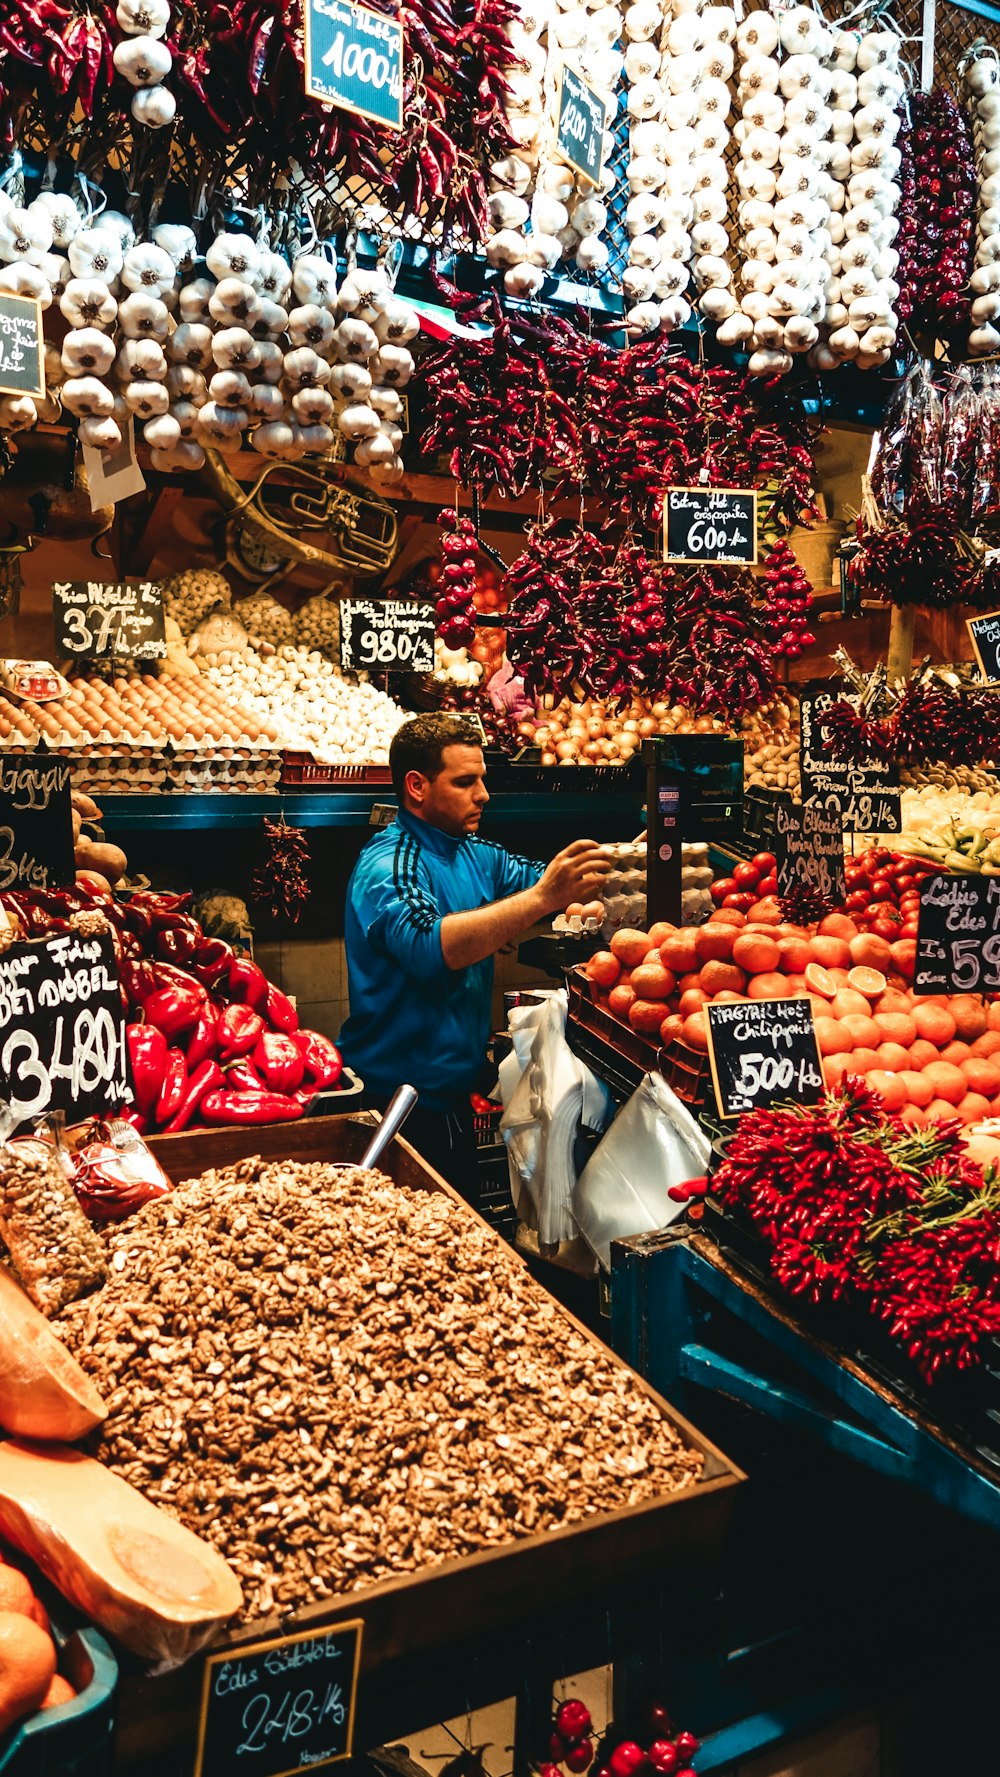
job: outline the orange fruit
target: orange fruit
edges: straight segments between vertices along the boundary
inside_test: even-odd
[[[658,921],[651,926],[647,935],[649,948],[658,950],[660,946],[676,929],[672,922],[664,921]]]
[[[909,1016],[912,1012],[913,1000],[909,993],[889,986],[874,1005],[875,1015],[886,1013],[904,1013]]]
[[[700,985],[700,972],[697,970],[693,970],[679,977],[677,985],[678,992],[682,993],[692,988],[698,988]]]
[[[788,974],[802,974],[812,965],[812,952],[810,939],[800,936],[790,936],[779,940],[780,966]]]
[[[741,941],[741,935],[728,925],[706,925],[696,929],[695,948],[698,966],[712,960],[733,961],[735,945]]]
[[[1000,1031],[988,1030],[981,1036],[975,1039],[971,1044],[972,1056],[985,1058],[994,1055],[1000,1048]]]
[[[877,1051],[869,1046],[855,1046],[851,1059],[851,1071],[859,1075],[867,1075],[871,1070],[880,1068],[879,1057]]]
[[[924,1127],[928,1121],[928,1111],[911,1103],[907,1103],[900,1112],[901,1120],[909,1127]]]
[[[808,997],[814,1018],[823,1016],[827,1017],[831,1016],[830,1001],[810,992],[806,997]]]
[[[839,1017],[845,1017],[852,1014],[859,1014],[869,1018],[871,1011],[870,1003],[865,996],[848,987],[838,989],[832,1001],[832,1008],[833,1014]]]
[[[892,1042],[881,1042],[877,1047],[878,1067],[883,1070],[896,1073],[909,1070],[911,1062],[911,1053],[902,1045]]]
[[[16,1612],[31,1617],[36,1600],[33,1589],[25,1574],[19,1569],[5,1565],[0,1565],[0,1612]]]
[[[931,1063],[939,1059],[939,1053],[935,1045],[924,1038],[918,1038],[916,1042],[909,1046],[909,1064],[919,1072]]]
[[[1000,1091],[1000,1066],[990,1060],[973,1055],[959,1064],[968,1083],[970,1091],[980,1093],[991,1099]]]
[[[946,1121],[956,1119],[956,1107],[950,1102],[939,1097],[935,1097],[927,1107],[926,1114],[928,1120]]]
[[[678,1013],[669,1013],[662,1021],[660,1028],[660,1041],[665,1046],[681,1037],[684,1023],[684,1018]]]
[[[708,923],[727,924],[740,929],[746,923],[746,916],[740,909],[723,907],[715,910],[709,917]]]
[[[50,1682],[49,1687],[39,1706],[40,1709],[53,1708],[74,1700],[77,1694],[65,1678],[57,1672]]]
[[[867,1014],[849,1012],[840,1017],[841,1024],[849,1033],[856,1048],[863,1046],[876,1049],[881,1041],[881,1033],[874,1019]],[[835,1000],[834,1009],[838,1008]]]
[[[679,975],[696,969],[698,965],[698,956],[695,948],[696,928],[682,927],[667,936],[660,946],[660,955],[663,965]]]
[[[820,1016],[814,1020],[814,1026],[821,1055],[850,1054],[854,1047],[853,1040],[840,1021],[834,1018]]]
[[[835,935],[824,935],[820,934],[810,940],[812,955],[815,962],[828,969],[840,968],[847,969],[851,961],[849,945],[843,938]]]
[[[947,1044],[955,1039],[957,1026],[948,1007],[918,999],[914,1005],[912,1016],[920,1037],[930,1041],[939,1049],[944,1048]]]
[[[888,1111],[899,1112],[908,1101],[907,1089],[900,1075],[877,1069],[870,1069],[866,1077],[868,1086],[879,1093]]]
[[[1000,999],[994,999],[989,1003],[987,1011],[988,1025],[988,1030],[1000,1032]]]
[[[31,1713],[39,1707],[47,1693],[56,1670],[56,1650],[51,1637],[27,1616],[11,1611],[2,1611],[0,1615],[0,1672],[3,1676],[5,1726],[19,1715]]]
[[[912,982],[915,972],[916,940],[911,938],[894,939],[890,944],[893,967],[907,983]]]
[[[840,1054],[835,1054],[822,1057],[822,1068],[825,1084],[831,1090],[839,1086],[844,1077],[851,1069],[851,1058]]]
[[[762,924],[773,926],[782,923],[782,913],[777,897],[771,896],[757,901],[748,912],[748,924],[752,921]]]
[[[819,924],[817,930],[819,937],[831,936],[848,941],[852,940],[857,935],[858,929],[854,921],[844,913],[834,913],[827,915]]]
[[[613,987],[621,975],[621,964],[611,951],[598,951],[589,958],[585,966],[585,973],[591,981],[607,987]]]
[[[907,1050],[917,1038],[917,1027],[909,1014],[900,1012],[881,1012],[876,1009],[873,1014],[875,1021],[882,1033],[883,1040],[899,1044]]]
[[[829,973],[820,963],[813,961],[807,967],[805,971],[805,983],[811,993],[822,997],[827,1001],[832,1001],[837,991],[837,984]]]
[[[794,997],[808,997],[808,991],[806,987],[804,974],[796,973],[788,973],[786,977],[787,986]]]
[[[867,967],[884,974],[891,961],[891,953],[888,941],[870,932],[858,933],[851,941],[849,947],[852,964]]]
[[[732,948],[732,961],[752,975],[777,971],[781,958],[780,942],[769,936],[750,935],[743,931],[736,939]]]
[[[947,1045],[941,1052],[941,1059],[945,1061],[960,1065],[971,1057],[972,1052],[969,1043],[957,1039]]]
[[[746,977],[741,969],[732,963],[720,961],[710,961],[705,964],[699,974],[699,980],[702,990],[710,999],[725,991],[741,995],[746,984]]]
[[[615,1017],[627,1021],[628,1010],[637,997],[634,989],[629,984],[619,984],[612,988],[608,996],[608,1006],[610,1011]]]
[[[986,1007],[980,996],[968,995],[957,995],[949,998],[948,1008],[955,1020],[958,1036],[970,1043],[984,1034],[988,1028],[988,1016]]]
[[[936,1098],[943,1099],[953,1105],[957,1105],[966,1094],[967,1084],[965,1076],[960,1068],[950,1063],[939,1060],[928,1065],[924,1070],[925,1076],[933,1086]]]
[[[700,1012],[695,1012],[685,1018],[683,1030],[683,1039],[691,1048],[706,1052],[708,1047],[707,1025],[704,1013]]]
[[[931,1082],[927,1081],[923,1074],[906,1068],[898,1076],[905,1085],[908,1102],[925,1108],[931,1101],[934,1095],[934,1090]]]
[[[751,977],[747,985],[747,996],[751,999],[781,999],[793,997],[788,982],[788,978],[779,972],[764,972]]]
[[[628,1011],[628,1021],[634,1031],[643,1035],[659,1035],[660,1029],[664,1014],[663,1002],[656,1000],[648,1000],[636,997]]]
[[[649,949],[648,935],[631,928],[622,927],[613,934],[609,943],[610,950],[619,962],[630,969],[640,964],[644,959]]]
[[[967,1125],[981,1122],[991,1114],[990,1100],[980,1093],[970,1092],[957,1104],[956,1113],[963,1123]]]
[[[714,995],[712,1003],[738,1003],[745,1002],[747,996],[743,993],[723,989]]]
[[[878,969],[855,966],[848,971],[848,987],[862,994],[870,1001],[876,1001],[887,988],[886,978]]]
[[[707,996],[699,986],[688,988],[681,994],[678,1007],[679,1012],[685,1017],[700,1011],[706,1002]]]
[[[676,986],[676,978],[672,972],[664,967],[658,958],[658,953],[653,953],[657,958],[656,962],[644,962],[632,971],[631,985],[640,1000],[661,1001],[668,998]]]

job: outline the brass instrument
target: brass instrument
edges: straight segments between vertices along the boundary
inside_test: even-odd
[[[346,482],[341,466],[319,460],[308,466],[283,462],[266,462],[252,485],[246,489],[234,478],[221,454],[207,448],[203,472],[224,511],[227,560],[245,572],[245,550],[234,553],[238,533],[253,536],[262,551],[288,562],[312,563],[334,574],[368,578],[383,574],[394,560],[399,542],[395,510],[375,494]],[[333,530],[336,553],[308,541],[306,532]],[[272,579],[273,571],[264,570],[260,578]],[[269,486],[274,475],[280,475],[282,481]]]

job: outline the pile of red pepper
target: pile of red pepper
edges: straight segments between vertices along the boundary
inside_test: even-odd
[[[844,908],[859,927],[871,931],[890,942],[900,938],[916,938],[920,898],[920,886],[926,879],[947,873],[929,860],[881,848],[871,848],[856,856],[844,860],[847,891]]]
[[[984,1361],[984,1342],[1000,1334],[1000,1181],[966,1157],[958,1122],[937,1123],[914,1130],[883,1111],[880,1099],[861,1081],[850,1076],[822,1105],[749,1113],[742,1118],[712,1183],[721,1202],[745,1216],[769,1247],[772,1273],[784,1290],[813,1303],[846,1303],[879,1319],[928,1383],[947,1371],[966,1370]]]
[[[130,1018],[127,1037],[136,1098],[126,1118],[142,1133],[176,1133],[193,1124],[259,1124],[300,1118],[321,1090],[337,1087],[343,1064],[335,1045],[318,1032],[300,1029],[296,1008],[251,959],[238,953],[225,940],[207,936],[189,910],[191,895],[141,892],[122,900],[79,888],[4,894],[0,899],[30,939],[69,929],[70,914],[97,910],[107,918],[114,934],[123,1001]]]
[[[848,698],[838,699],[824,713],[825,750],[833,760],[861,763],[893,761],[922,764],[931,759],[947,764],[969,764],[978,760],[994,758],[1000,750],[1000,710],[995,692],[985,687],[954,687],[932,675],[910,681],[888,715],[874,716],[859,710]]]
[[[897,244],[900,256],[896,279],[900,287],[896,305],[897,318],[934,339],[948,339],[969,317],[968,279],[973,245],[976,180],[975,158],[968,120],[949,90],[938,86],[930,92],[913,91],[906,100],[899,142],[901,153],[899,228]]]

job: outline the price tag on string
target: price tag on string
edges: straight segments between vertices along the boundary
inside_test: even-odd
[[[595,186],[600,182],[603,140],[606,124],[606,107],[599,95],[576,70],[563,63],[558,94],[556,149],[584,180]]]
[[[1000,993],[1000,877],[949,875],[929,878],[921,884],[913,991],[917,995]]]
[[[846,897],[842,818],[838,811],[824,808],[815,803],[806,802],[801,804],[777,804],[775,811],[774,849],[777,859],[778,895],[787,894],[797,888],[808,887],[826,898],[842,903]]]
[[[0,394],[25,395],[33,397],[45,397],[43,326],[41,305],[38,299],[2,292],[0,296]]]
[[[664,557],[669,562],[708,565],[751,565],[757,563],[757,495],[755,491],[701,487],[669,487],[664,495]]]
[[[22,1122],[53,1108],[65,1111],[76,1122],[132,1102],[123,1007],[112,935],[86,936],[72,932],[57,934],[43,942],[17,943],[0,955],[0,1096]]]
[[[355,1707],[364,1624],[358,1619],[330,1627],[232,1648],[208,1656],[205,1661],[194,1777],[215,1777],[224,1771],[234,1777],[291,1777],[350,1757],[353,1750]]]
[[[161,585],[146,581],[124,581],[112,583],[86,582],[53,584],[53,604],[58,652],[90,658],[109,657],[143,659],[162,659],[166,654],[165,625]]]
[[[341,639],[341,664],[347,670],[394,671],[423,674],[433,672],[435,623],[433,605],[405,600],[343,600],[340,604]]]
[[[306,0],[303,10],[304,32],[305,87],[308,95],[323,104],[358,115],[397,131],[403,128],[403,76],[404,28],[394,19],[365,6],[350,4],[350,0]]]
[[[711,1004],[706,1007],[709,1038],[709,1058],[719,1117],[730,1120],[751,1110],[767,1108],[781,1102],[817,1103],[825,1091],[822,1067],[809,996],[784,999]]]
[[[898,768],[889,765],[841,762],[829,758],[826,748],[823,721],[824,714],[842,693],[825,691],[800,695],[800,771],[803,801],[818,804],[840,817],[844,830],[862,833],[893,833],[901,830],[902,824]]]

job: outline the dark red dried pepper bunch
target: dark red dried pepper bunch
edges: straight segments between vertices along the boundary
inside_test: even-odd
[[[478,540],[475,524],[470,516],[459,514],[449,507],[439,512],[438,523],[445,532],[442,544],[442,565],[440,577],[435,583],[437,627],[443,643],[449,648],[469,647],[475,639],[476,616],[473,598],[476,588],[476,559]]]
[[[934,676],[911,680],[889,714],[879,717],[857,711],[848,699],[838,699],[823,716],[829,756],[840,761],[862,763],[867,761],[921,763],[931,758],[946,764],[963,764],[994,757],[1000,749],[1000,711],[995,693],[985,688],[951,686]]]
[[[765,557],[763,574],[758,582],[758,589],[763,591],[766,604],[761,620],[765,633],[769,635],[776,652],[784,658],[797,658],[815,639],[808,627],[808,615],[812,601],[813,588],[788,543],[783,539],[778,541]]]
[[[968,120],[949,90],[938,86],[929,93],[913,92],[904,102],[899,145],[901,152],[899,231],[896,245],[900,255],[896,278],[901,290],[895,306],[899,321],[909,322],[913,330],[946,340],[969,321],[968,281],[973,237],[976,184],[975,159]]]
[[[98,119],[105,123],[111,114],[128,113],[134,89],[116,71],[112,55],[125,36],[116,18],[114,5],[102,0],[81,8],[55,0],[9,0],[0,13],[0,150],[10,151],[40,129],[48,143],[59,144],[76,121]]]
[[[784,1289],[813,1303],[846,1302],[882,1321],[927,1382],[948,1370],[966,1370],[983,1360],[983,1341],[1000,1333],[1000,1188],[992,1168],[988,1174],[966,1157],[957,1120],[908,1129],[861,1080],[848,1076],[822,1105],[752,1112],[742,1118],[712,1185],[724,1204],[745,1217],[770,1248],[772,1274]]]
[[[308,866],[310,859],[307,837],[302,829],[287,825],[283,818],[276,822],[264,817],[264,828],[267,844],[267,859],[254,871],[251,881],[251,895],[256,904],[268,911],[274,919],[283,919],[292,924],[297,922],[310,893]]]
[[[862,586],[886,603],[943,609],[961,603],[981,604],[984,593],[978,558],[970,553],[967,542],[945,517],[935,516],[908,523],[890,522],[881,529],[866,533],[859,521],[858,535],[861,548],[853,563],[853,570]]]

